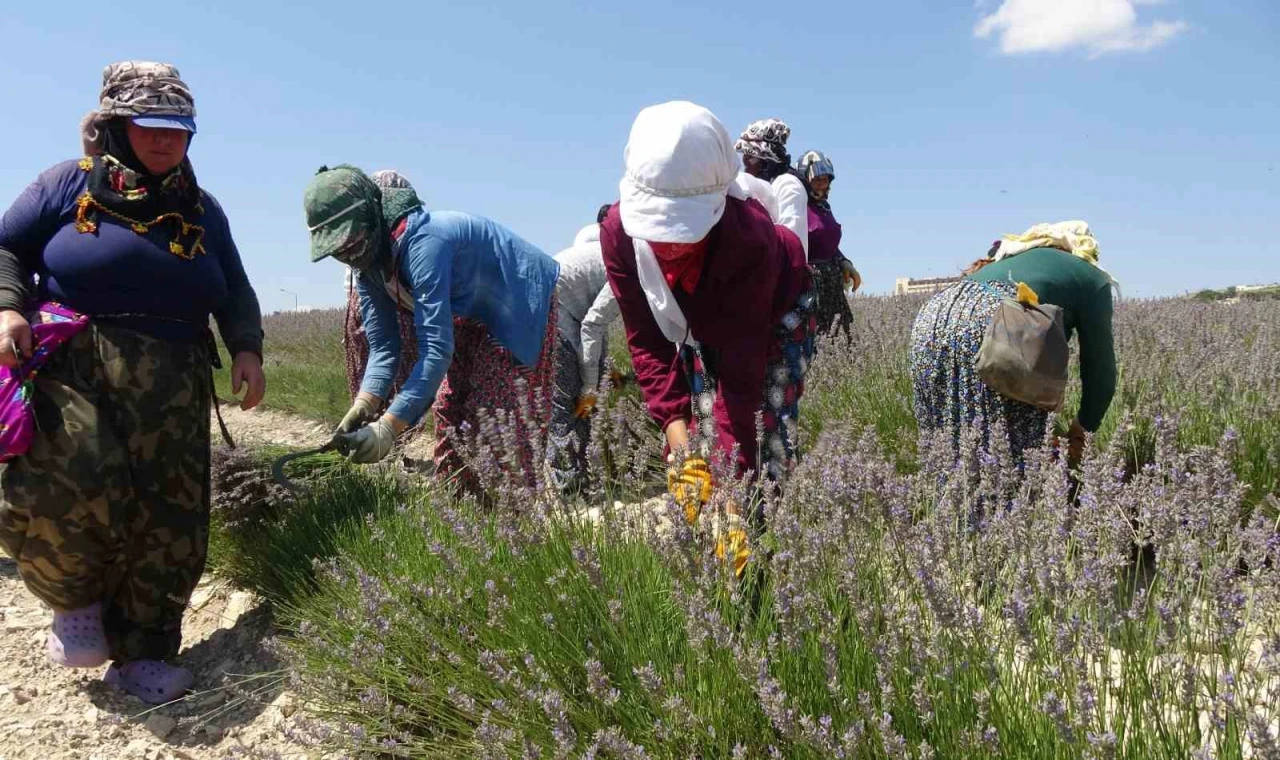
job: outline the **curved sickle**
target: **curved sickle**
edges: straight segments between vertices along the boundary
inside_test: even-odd
[[[295,484],[286,476],[285,469],[290,462],[298,459],[329,452],[337,449],[336,439],[328,442],[321,446],[313,448],[286,454],[276,459],[271,468],[272,476],[276,483],[287,489],[296,496],[304,495],[309,491],[304,487]]]

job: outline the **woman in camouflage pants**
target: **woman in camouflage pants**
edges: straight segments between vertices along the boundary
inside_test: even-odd
[[[192,673],[166,662],[179,652],[183,611],[203,570],[208,537],[213,346],[208,324],[212,314],[232,357],[232,388],[248,387],[241,408],[254,407],[263,396],[261,315],[220,205],[198,185],[186,153],[195,128],[193,98],[175,68],[166,64],[124,61],[105,69],[100,108],[83,122],[84,158],[58,164],[41,175],[0,219],[0,359],[10,382],[25,382],[36,427],[28,449],[0,452],[11,460],[0,469],[0,544],[15,561],[27,587],[55,610],[47,649],[52,660],[70,667],[95,667],[113,659],[105,680],[151,703],[177,698],[192,685]],[[51,354],[36,376],[18,374],[32,354],[32,305],[52,301],[89,318],[89,325]],[[31,293],[34,274],[39,274],[39,290]]]

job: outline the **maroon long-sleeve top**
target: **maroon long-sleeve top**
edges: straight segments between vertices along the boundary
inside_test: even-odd
[[[722,218],[710,233],[702,273],[692,294],[677,286],[672,293],[685,316],[692,334],[713,358],[719,384],[714,413],[719,443],[726,454],[738,445],[738,471],[756,467],[756,415],[764,400],[765,376],[777,324],[811,283],[805,254],[798,238],[791,231],[775,226],[760,203],[729,198]],[[692,421],[690,391],[675,345],[663,335],[653,316],[638,278],[634,247],[623,229],[616,204],[601,226],[601,242],[606,269],[622,315],[636,376],[650,413],[664,429],[674,420]]]

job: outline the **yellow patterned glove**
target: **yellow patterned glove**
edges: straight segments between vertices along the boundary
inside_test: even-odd
[[[691,525],[696,523],[703,505],[710,501],[713,488],[711,471],[705,459],[699,456],[690,456],[684,460],[683,464],[678,468],[673,467],[668,470],[668,490],[675,501],[684,511],[687,522]]]
[[[732,555],[734,575],[739,579],[743,576],[751,551],[745,521],[737,514],[727,514],[723,525],[717,520],[713,526],[716,540],[715,555],[718,560],[725,561],[726,554]]]
[[[578,398],[575,408],[575,417],[581,419],[589,417],[596,407],[597,401],[596,393],[584,393],[584,394]]]

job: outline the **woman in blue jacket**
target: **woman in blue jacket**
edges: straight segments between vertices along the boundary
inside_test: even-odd
[[[448,211],[427,211],[412,188],[380,188],[356,167],[322,168],[307,188],[304,201],[311,238],[313,262],[331,256],[357,271],[356,288],[371,354],[358,395],[337,430],[337,442],[353,461],[369,464],[387,457],[398,434],[417,423],[432,403],[435,411],[437,475],[476,493],[479,483],[459,456],[458,433],[479,428],[479,410],[509,411],[524,467],[520,476],[532,484],[535,442],[544,440],[549,417],[556,330],[556,285],[560,268],[555,260],[504,227],[482,217]],[[397,310],[413,311],[419,359],[399,393],[388,399],[401,349]],[[532,420],[522,419],[522,403],[532,411]]]

